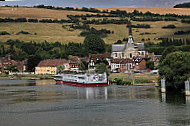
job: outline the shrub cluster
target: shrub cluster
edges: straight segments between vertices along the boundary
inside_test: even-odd
[[[122,85],[132,85],[132,82],[128,81],[124,81],[121,79],[115,78],[114,80],[110,81],[111,84]]]
[[[177,27],[174,25],[166,25],[168,26],[164,26],[161,28],[166,29],[173,29]]]

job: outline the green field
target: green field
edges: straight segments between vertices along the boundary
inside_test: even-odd
[[[5,31],[10,33],[12,35],[1,35],[0,37],[0,41],[4,42],[10,39],[14,39],[13,40],[17,39],[22,40],[28,42],[32,41],[41,42],[43,41],[54,42],[58,41],[62,43],[74,42],[78,43],[82,43],[84,39],[84,37],[79,36],[82,31],[83,30],[69,30],[69,28],[63,28],[62,25],[68,25],[72,23],[65,23],[61,24],[55,23],[0,23],[0,31]],[[189,34],[185,35],[174,35],[174,32],[178,31],[183,30],[183,31],[190,30],[190,24],[181,23],[180,21],[170,21],[142,22],[138,22],[132,21],[132,24],[150,24],[151,26],[152,27],[147,29],[143,28],[133,28],[133,33],[134,41],[136,42],[153,42],[155,43],[160,42],[156,39],[163,37],[176,38],[189,38],[190,40],[190,36]],[[36,9],[38,8],[26,8],[22,7],[14,9],[16,8],[12,8],[0,7],[0,18],[30,18],[45,19],[43,18],[50,19],[48,18],[55,19],[67,19],[66,15],[69,14],[75,15],[78,14],[86,14],[90,12],[84,12],[60,10]],[[108,34],[108,36],[104,38],[103,38],[105,42],[111,44],[115,42],[120,39],[121,40],[128,37],[128,28],[126,28],[126,25],[108,24],[104,24],[106,25],[90,25],[90,27],[93,27],[97,29],[105,29],[109,30],[114,31],[114,34]],[[172,29],[162,29],[163,26],[169,25],[169,24],[173,24],[178,28]],[[16,35],[16,34],[21,31],[25,31],[31,33],[29,34],[22,34]],[[152,34],[146,35],[139,35],[146,32],[150,33]],[[95,18],[86,18],[90,20]],[[145,39],[145,41],[142,41],[142,39]],[[38,33],[35,35],[33,34]]]

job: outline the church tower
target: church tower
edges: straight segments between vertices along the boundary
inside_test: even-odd
[[[137,49],[136,50],[135,45],[133,39],[132,32],[131,21],[129,18],[129,25],[128,23],[129,30],[129,34],[128,43],[124,45],[126,45],[125,48],[124,53],[126,58],[130,58],[130,59],[134,57],[135,55],[136,57]]]
[[[128,44],[131,43],[129,44],[134,44],[133,40],[132,31],[131,22],[129,18],[129,26],[128,24],[129,28],[129,33]]]

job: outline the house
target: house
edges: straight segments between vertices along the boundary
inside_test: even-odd
[[[134,71],[144,71],[146,68],[146,59],[142,57],[134,57],[133,62],[134,60],[135,64]]]
[[[112,44],[112,52],[111,57],[114,59],[134,59],[132,58],[138,56],[142,57],[144,57],[149,53],[146,50],[146,48],[144,44],[145,43],[134,43],[132,33],[131,23],[129,20],[129,35],[128,42],[124,44]]]
[[[106,52],[102,54],[89,54],[89,57],[88,68],[90,71],[94,71],[95,69],[95,64],[100,61],[105,60],[108,62],[108,66],[112,65],[111,64],[111,54],[107,52]]]
[[[134,63],[132,59],[113,59],[111,62],[111,72],[128,72],[126,73],[133,71]]]
[[[77,56],[73,56],[69,58],[69,67],[70,71],[78,71],[80,62],[81,62],[81,59]]]
[[[27,60],[20,61],[16,61],[12,60],[12,62],[16,67],[17,65],[17,68],[19,72],[23,72],[27,70]]]
[[[0,65],[1,63],[0,68],[0,70],[3,71],[8,71],[7,68],[9,66],[14,65],[11,59],[9,58],[11,57],[5,57],[7,58],[4,57],[0,59]]]
[[[16,66],[19,72],[23,72],[26,71],[27,67],[27,60],[19,61],[11,60],[10,55],[8,57],[4,57],[0,58],[0,71],[7,71],[8,73],[8,71],[7,67],[10,66]]]
[[[149,54],[150,61],[153,61],[154,63],[155,68],[157,66],[158,66],[160,59],[162,55],[155,55],[154,52]]]
[[[39,63],[37,67],[35,67],[35,74],[56,74],[57,70],[57,67],[60,65],[64,65],[65,69],[65,70],[69,70],[70,66],[69,68],[69,61],[65,59],[50,59],[52,60],[48,59],[50,60],[44,60]]]

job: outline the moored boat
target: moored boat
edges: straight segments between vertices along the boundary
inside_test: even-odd
[[[56,84],[60,84],[60,85],[64,84],[69,85],[81,87],[98,87],[107,86],[108,84],[107,74],[106,73],[100,74],[92,74],[82,73],[84,74],[80,73],[76,74],[66,73],[60,73],[62,74],[58,74],[53,77],[55,77],[54,79],[56,82]]]

